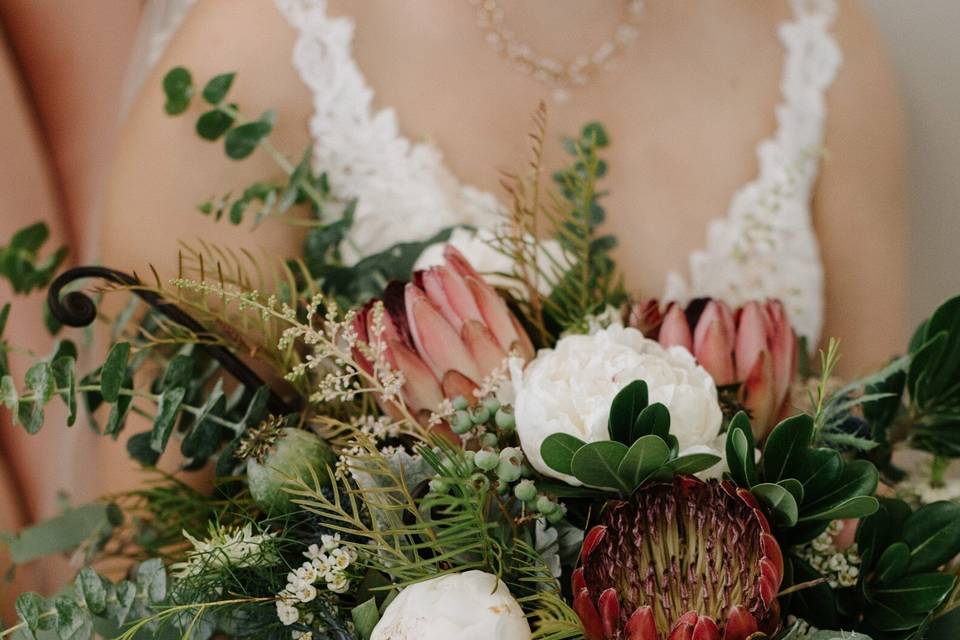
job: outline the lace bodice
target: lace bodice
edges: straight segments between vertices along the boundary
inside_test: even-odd
[[[842,58],[830,28],[836,11],[835,0],[791,0],[793,17],[778,28],[786,52],[781,81],[782,102],[776,108],[777,128],[774,135],[758,144],[759,176],[735,193],[726,214],[710,223],[704,248],[690,255],[688,275],[676,271],[669,274],[663,298],[681,300],[699,296],[713,296],[738,305],[749,298],[772,297],[784,300],[797,331],[816,346],[823,318],[823,270],[811,215],[812,191],[819,171],[825,116],[824,93],[831,83]],[[464,223],[487,228],[497,224],[499,203],[494,195],[461,183],[445,165],[439,149],[427,143],[412,142],[401,134],[394,109],[372,107],[374,93],[352,55],[354,24],[350,18],[328,16],[325,0],[275,0],[277,7],[299,34],[293,52],[293,63],[313,95],[314,113],[310,121],[316,166],[326,171],[338,196],[359,199],[352,240],[363,254],[381,250],[399,241],[422,239],[448,226]]]

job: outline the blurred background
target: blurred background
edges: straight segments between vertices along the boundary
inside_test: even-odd
[[[907,130],[907,160],[911,230],[910,247],[910,307],[913,321],[919,322],[925,313],[960,288],[960,133],[960,76],[957,72],[957,61],[960,57],[960,40],[957,36],[957,27],[960,23],[960,3],[956,0],[868,0],[867,4],[886,40],[890,58],[895,70],[905,110]]]

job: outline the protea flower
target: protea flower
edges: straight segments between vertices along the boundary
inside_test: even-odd
[[[787,408],[790,387],[796,366],[797,341],[783,305],[778,301],[750,302],[733,311],[722,301],[698,298],[685,308],[671,302],[662,313],[656,301],[641,302],[631,309],[630,323],[665,346],[681,345],[691,351],[701,365],[711,374],[718,387],[740,383],[740,403],[750,412],[755,438],[760,442]]]
[[[402,397],[413,413],[435,411],[444,398],[468,397],[513,353],[527,359],[533,357],[533,347],[527,335],[504,301],[456,249],[448,245],[444,251],[445,264],[415,272],[411,283],[392,282],[386,288],[382,302],[384,312],[377,323],[376,300],[369,302],[358,315],[355,324],[359,340],[370,345],[380,344],[389,367],[403,373]],[[360,366],[372,373],[377,365],[356,349],[355,356]]]
[[[776,600],[783,574],[783,557],[766,519],[750,492],[729,482],[703,481],[684,475],[669,483],[653,484],[639,491],[628,501],[609,502],[600,523],[586,534],[581,553],[582,566],[572,574],[574,607],[583,624],[588,640],[743,640],[758,632],[772,635],[779,628],[779,608]]]

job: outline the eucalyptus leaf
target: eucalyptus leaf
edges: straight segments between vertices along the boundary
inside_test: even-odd
[[[120,626],[125,623],[129,614],[135,598],[137,589],[133,583],[127,580],[123,580],[117,584],[110,594],[107,600],[106,616],[112,622]]]
[[[104,503],[94,503],[67,510],[60,515],[27,527],[9,537],[8,544],[11,561],[18,565],[50,555],[72,551],[87,541],[98,536],[110,527],[110,522],[108,505]]]
[[[119,394],[117,401],[111,407],[103,433],[115,439],[123,429],[132,404],[133,397],[131,393]],[[133,388],[133,379],[131,373],[127,370],[120,388],[131,392]]]
[[[546,465],[557,472],[567,475],[572,475],[571,464],[574,454],[587,443],[573,436],[563,433],[554,433],[545,438],[540,449],[540,453]]]
[[[92,569],[88,567],[84,567],[78,574],[75,580],[75,590],[85,603],[90,612],[96,615],[100,614],[106,609],[107,591],[107,586],[102,578]]]
[[[51,361],[51,370],[56,387],[68,410],[67,426],[71,427],[75,424],[77,413],[75,358],[71,356],[61,356]]]
[[[72,596],[66,594],[57,597],[53,602],[56,613],[56,632],[60,640],[89,640],[93,634],[93,625],[91,616],[86,609],[82,608]]]
[[[203,138],[210,141],[214,141],[218,139],[222,136],[233,126],[235,119],[232,115],[220,109],[211,109],[202,114],[198,119],[196,123],[195,129],[198,135]]]
[[[126,372],[132,346],[127,342],[118,342],[112,346],[101,369],[100,390],[103,400],[111,404],[117,402]]]
[[[225,134],[224,145],[226,155],[232,159],[239,160],[248,157],[272,130],[272,119],[265,114],[261,119],[233,127]]]
[[[157,404],[157,410],[151,433],[151,447],[156,453],[161,453],[165,450],[185,395],[185,388],[178,387],[167,390],[161,395]]]
[[[134,573],[134,581],[140,591],[144,592],[149,602],[154,604],[163,602],[166,597],[167,587],[167,581],[165,569],[162,560],[158,558],[152,558],[141,563],[137,567]]]

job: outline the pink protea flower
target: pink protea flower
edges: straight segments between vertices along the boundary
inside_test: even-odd
[[[583,625],[588,640],[744,640],[758,632],[774,635],[780,624],[777,597],[783,575],[783,556],[764,515],[750,492],[729,482],[705,481],[683,475],[672,482],[651,485],[637,492],[630,500],[608,503],[600,524],[592,528],[585,537],[581,553],[582,566],[572,574],[573,605]]]
[[[382,317],[377,319],[377,300],[369,302],[356,317],[355,327],[360,341],[373,347],[382,346],[382,354],[390,368],[403,374],[402,398],[414,413],[435,411],[444,398],[462,396],[472,399],[472,394],[512,352],[528,360],[533,357],[533,347],[527,335],[504,301],[455,248],[447,246],[444,253],[445,264],[415,273],[411,283],[391,282],[384,293]],[[378,365],[356,348],[355,356],[360,366],[372,373]]]
[[[669,303],[663,313],[656,301],[645,301],[633,306],[630,315],[630,323],[665,346],[679,345],[688,349],[711,375],[719,387],[740,382],[740,401],[750,414],[755,437],[760,442],[788,408],[789,390],[796,367],[797,340],[783,305],[778,301],[750,302],[735,310],[719,300],[700,299],[692,302],[685,309],[675,303]]]

